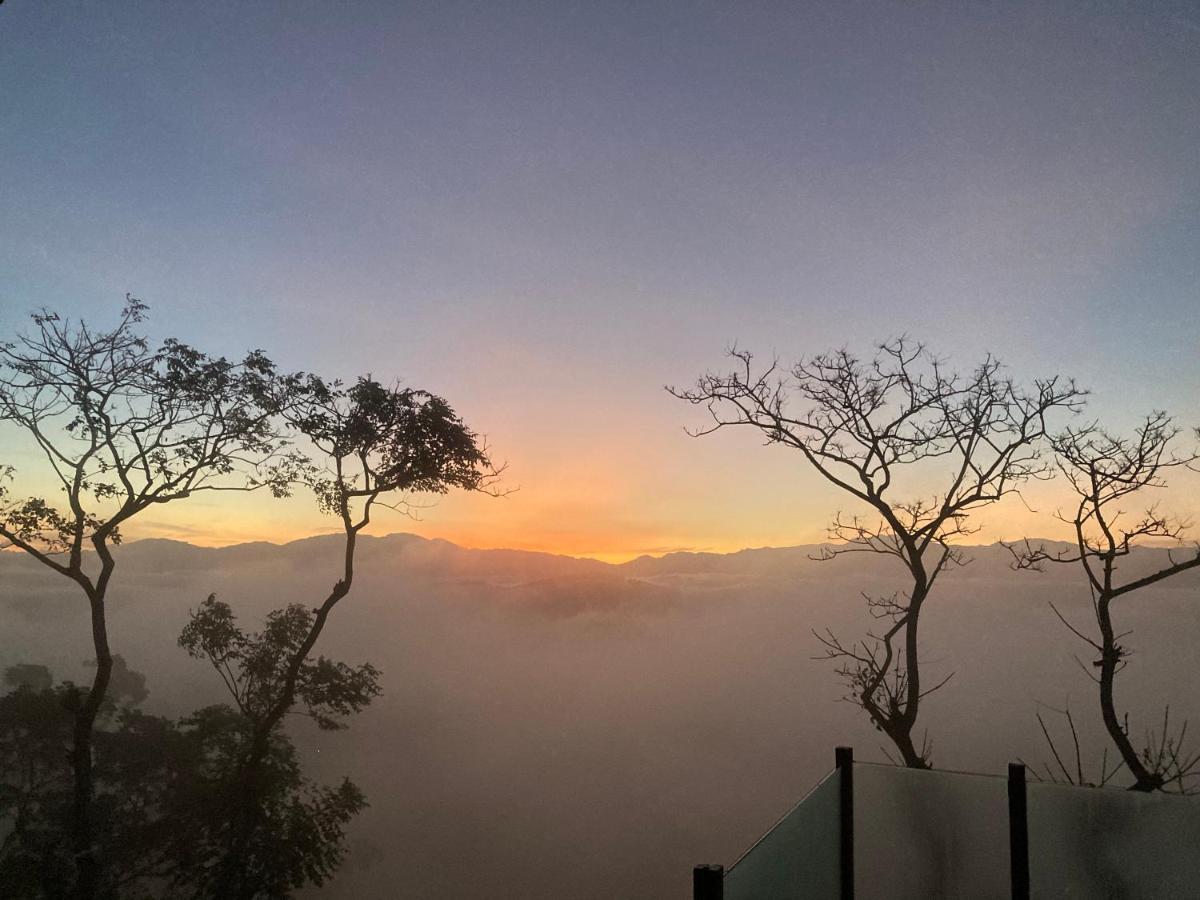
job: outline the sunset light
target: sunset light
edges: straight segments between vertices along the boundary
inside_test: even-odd
[[[0,0],[0,897],[4,900],[874,900],[1200,897],[1200,60],[1197,0],[1086,1],[736,0],[438,0],[109,0],[87,3]]]

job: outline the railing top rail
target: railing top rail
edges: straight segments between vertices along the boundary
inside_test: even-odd
[[[1007,780],[1008,776],[1007,771],[1003,774],[985,773],[942,768],[918,769],[895,765],[890,763],[877,763],[860,761],[856,759],[853,764],[857,767],[868,767],[878,769],[892,769],[922,775],[948,775]]]
[[[1175,800],[1196,802],[1200,800],[1200,794],[1190,793],[1181,793],[1177,791],[1134,791],[1127,787],[1122,787],[1118,785],[1079,785],[1040,779],[1031,773],[1027,784],[1030,789],[1061,789],[1065,791],[1073,789],[1087,791],[1097,794],[1108,796],[1120,796],[1139,797],[1154,801],[1164,800],[1171,801]]]
[[[1200,793],[1181,793],[1177,791],[1133,792],[1128,788],[1117,784],[1095,785],[1080,785],[1045,779],[1038,776],[1033,770],[1026,767],[1026,783],[1032,788],[1060,788],[1066,790],[1075,789],[1099,792],[1107,796],[1134,794],[1141,796],[1157,798],[1172,798],[1182,800],[1200,800]],[[922,769],[914,769],[888,763],[866,762],[855,759],[853,763],[855,767],[870,768],[878,770],[891,769],[917,777],[945,775],[1006,780],[1009,775],[940,768]]]

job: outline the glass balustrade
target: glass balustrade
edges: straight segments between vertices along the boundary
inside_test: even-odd
[[[1010,859],[1009,780],[1003,777],[858,763],[852,764],[854,896],[859,900],[956,899],[999,900],[1013,896],[1014,875]],[[1027,831],[1030,897],[1150,900],[1200,897],[1200,798],[1031,782],[1024,784],[1025,821],[1014,823],[1017,834]],[[787,898],[836,898],[840,897],[842,770],[836,768],[724,873],[724,900],[783,900]],[[1016,788],[1017,814],[1019,820],[1021,788]]]
[[[839,890],[839,797],[840,773],[836,770],[831,773],[736,862],[725,874],[724,900],[757,900],[791,897],[837,898]]]
[[[1127,898],[1131,900],[1200,897],[1200,798],[1134,792],[1116,789],[1091,789],[1032,782],[1027,788],[1031,896],[1035,898]]]

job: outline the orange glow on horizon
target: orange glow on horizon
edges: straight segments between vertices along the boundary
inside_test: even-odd
[[[659,530],[636,526],[623,528],[585,527],[547,527],[544,522],[509,523],[441,516],[434,520],[412,520],[397,516],[375,523],[365,533],[379,537],[395,533],[411,533],[430,540],[442,539],[467,549],[505,549],[593,559],[618,564],[643,556],[663,556],[673,552],[733,553],[747,548],[780,547],[819,544],[827,539],[823,521],[787,524],[778,521],[765,528],[761,522],[739,522],[736,532],[719,535],[708,529],[685,532],[681,529]],[[130,529],[127,539],[162,538],[184,541],[199,546],[218,547],[257,541],[282,544],[315,536],[341,534],[331,520],[313,516],[263,522],[262,531],[231,528],[225,518],[213,522],[211,528],[202,528],[195,519],[178,530],[166,521]],[[1070,541],[1071,535],[1065,524],[1017,505],[1015,509],[993,510],[988,518],[980,517],[981,531],[958,543],[980,545],[1031,537]]]
[[[868,511],[793,464],[785,454],[761,453],[762,465],[712,478],[716,460],[701,453],[713,447],[696,441],[681,448],[696,453],[663,470],[638,459],[631,443],[620,442],[607,455],[598,451],[570,460],[528,459],[520,477],[512,480],[519,490],[504,499],[456,492],[436,499],[412,518],[389,510],[378,510],[366,534],[378,536],[406,532],[472,549],[509,549],[587,558],[618,564],[643,555],[660,556],[676,551],[729,553],[748,548],[812,545],[827,540],[827,525],[838,511],[870,517]],[[131,521],[123,532],[127,541],[160,537],[212,548],[259,541],[281,544],[322,534],[340,534],[337,520],[319,513],[312,499],[302,494],[278,501],[262,494],[208,494],[163,506]],[[971,520],[982,529],[959,543],[980,545],[1026,537],[1071,541],[1070,528],[1053,516],[1056,510],[1070,511],[1073,499],[1062,483],[1030,484],[1023,501],[1015,496],[979,511]],[[1186,520],[1200,518],[1200,476],[1180,472],[1171,490],[1145,497]],[[43,496],[54,496],[43,483]],[[27,486],[36,495],[36,481]]]

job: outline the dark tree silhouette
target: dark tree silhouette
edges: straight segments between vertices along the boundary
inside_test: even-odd
[[[337,869],[345,855],[342,828],[366,803],[359,789],[346,778],[336,789],[308,787],[303,798],[295,796],[299,772],[290,743],[278,725],[266,725],[290,677],[297,704],[321,729],[344,728],[342,718],[362,710],[379,693],[378,672],[370,663],[354,667],[322,657],[312,660],[299,652],[313,629],[314,611],[296,603],[268,615],[263,631],[249,635],[238,626],[231,607],[211,596],[192,615],[178,642],[191,656],[209,661],[223,681],[237,709],[211,707],[190,720],[191,727],[216,732],[224,728],[223,755],[206,766],[208,816],[197,817],[189,832],[192,846],[207,848],[196,864],[177,873],[177,887],[187,886],[195,897],[226,897],[224,878],[231,838],[248,842],[238,847],[237,890],[248,897],[280,897],[308,883],[321,884]],[[245,832],[239,818],[247,774],[242,770],[247,754],[265,732],[267,747],[255,761],[256,827]],[[299,656],[302,662],[293,676],[291,666]]]
[[[117,699],[113,690],[99,712],[94,740],[95,839],[108,863],[100,872],[97,896],[129,900],[210,895],[212,871],[221,862],[240,753],[252,734],[252,718],[227,706],[209,706],[177,722],[140,712],[130,696]],[[71,845],[60,824],[70,806],[72,778],[67,750],[71,742],[73,685],[34,687],[26,683],[0,698],[0,819],[4,824],[0,853],[0,879],[6,900],[39,900],[69,896],[73,864]],[[262,766],[262,827],[250,852],[261,897],[284,897],[305,884],[320,884],[336,870],[344,855],[342,828],[365,805],[360,791],[346,780],[334,787],[319,786],[303,777],[294,748],[285,734],[274,733]],[[287,630],[271,626],[259,636],[238,635],[225,649],[234,656],[243,648],[246,658],[282,657]],[[316,678],[316,705],[336,711],[346,708],[338,692],[338,674]],[[212,625],[238,631],[214,601],[204,607]],[[144,679],[131,671],[128,685],[144,698]],[[188,627],[205,641],[223,639],[200,625]],[[331,672],[354,671],[325,661]],[[352,677],[350,691],[362,690]],[[235,663],[231,668],[246,673],[246,667]]]
[[[318,785],[304,776],[291,739],[278,729],[270,737],[258,771],[257,796],[260,825],[246,849],[247,875],[256,884],[251,897],[288,898],[293,890],[309,885],[322,885],[338,869],[345,855],[344,828],[366,804],[360,790],[346,778],[335,786]],[[213,878],[226,853],[231,794],[242,786],[237,776],[242,750],[253,737],[253,721],[228,706],[218,705],[200,710],[180,722],[179,731],[189,752],[183,780],[174,790],[167,823],[175,829],[166,853],[167,896],[214,897]]]
[[[138,330],[146,310],[144,303],[129,297],[115,328],[98,332],[83,322],[71,323],[48,311],[33,316],[33,330],[0,347],[0,422],[23,432],[45,459],[35,484],[48,480],[62,492],[62,505],[40,495],[16,493],[13,467],[0,467],[0,538],[78,585],[88,605],[97,670],[89,690],[80,692],[73,707],[73,797],[69,816],[77,875],[73,894],[88,900],[95,896],[103,861],[95,854],[91,739],[113,672],[105,605],[116,562],[112,549],[121,541],[121,528],[143,511],[205,491],[269,488],[279,494],[287,491],[287,474],[274,421],[285,398],[271,362],[255,351],[239,362],[211,358],[178,341],[168,340],[155,350]]]
[[[359,709],[375,692],[374,669],[334,670],[323,659],[309,660],[332,611],[352,590],[357,537],[369,524],[376,507],[409,510],[413,495],[442,494],[453,488],[491,492],[500,473],[490,462],[486,448],[442,398],[423,391],[385,386],[368,376],[347,387],[309,376],[297,382],[296,398],[284,415],[311,448],[312,462],[305,475],[322,510],[338,517],[343,527],[342,573],[320,605],[310,611],[295,604],[276,614],[267,627],[285,629],[288,639],[275,643],[283,655],[268,654],[265,663],[270,673],[259,677],[255,663],[238,678],[225,666],[227,647],[238,647],[238,640],[223,624],[225,614],[216,607],[203,608],[193,623],[200,631],[185,634],[186,647],[210,660],[222,675],[249,723],[245,747],[241,753],[224,857],[211,884],[211,897],[251,899],[263,890],[253,851],[268,823],[264,819],[264,766],[283,719],[300,701],[322,726],[332,725],[334,715]],[[196,637],[200,632],[224,637],[206,642]]]
[[[192,657],[208,661],[223,681],[239,712],[254,724],[272,715],[281,688],[291,676],[292,662],[313,628],[314,612],[298,603],[268,614],[264,630],[249,635],[238,626],[232,608],[212,595],[193,613],[178,642]],[[295,675],[295,696],[320,729],[335,730],[344,727],[341,718],[361,711],[378,693],[378,670],[369,663],[354,667],[322,657],[310,661],[305,655]]]
[[[691,390],[668,389],[676,397],[707,408],[715,424],[695,433],[704,434],[729,426],[750,426],[768,443],[793,448],[828,481],[871,509],[876,518],[836,517],[823,559],[859,551],[895,557],[907,573],[905,587],[888,596],[866,598],[870,613],[886,627],[850,645],[831,632],[815,633],[850,690],[847,699],[862,707],[875,727],[890,738],[906,767],[927,768],[931,761],[927,734],[918,748],[913,737],[922,698],[944,685],[949,676],[927,687],[920,667],[918,631],[921,613],[940,574],[967,561],[953,542],[978,530],[967,521],[970,514],[1019,490],[1024,481],[1047,474],[1038,452],[1050,412],[1077,410],[1084,397],[1072,382],[1054,378],[1034,382],[1032,390],[1021,390],[990,355],[967,376],[956,374],[921,346],[903,338],[881,345],[872,361],[863,361],[843,349],[802,360],[784,372],[777,361],[756,372],[752,354],[734,348],[729,354],[736,367],[727,374],[705,374]],[[790,402],[797,399],[804,407],[793,413]]]
[[[15,689],[0,698],[0,822],[5,836],[0,844],[0,885],[4,885],[5,895],[15,898],[66,897],[74,872],[69,842],[61,824],[68,819],[71,806],[71,771],[69,767],[72,719],[67,698],[75,695],[71,685],[56,690],[48,668],[26,664],[7,669],[4,681]]]
[[[69,820],[73,799],[71,748],[79,693],[71,682],[55,685],[48,668],[25,664],[6,669],[5,681],[18,687],[0,698],[0,818],[6,835],[0,846],[0,881],[8,898],[64,898],[71,895],[75,865],[71,835],[62,825]],[[137,881],[156,854],[150,811],[158,808],[167,783],[161,777],[163,749],[160,737],[166,721],[143,715],[134,708],[147,695],[144,676],[127,668],[121,655],[113,654],[114,678],[97,714],[93,736],[93,802],[96,813],[92,837],[107,864],[99,871],[96,889],[98,897],[145,897],[162,895],[138,889]]]
[[[1140,492],[1166,486],[1165,474],[1172,469],[1192,464],[1199,458],[1193,453],[1183,456],[1173,455],[1169,447],[1180,432],[1164,412],[1154,412],[1137,428],[1132,438],[1114,435],[1095,425],[1065,431],[1052,440],[1058,466],[1079,500],[1072,513],[1057,516],[1072,527],[1076,547],[1060,552],[1026,543],[1011,547],[1017,568],[1040,570],[1048,563],[1079,565],[1091,593],[1097,636],[1091,636],[1070,622],[1054,604],[1050,606],[1063,624],[1098,654],[1091,667],[1080,664],[1098,686],[1100,709],[1105,728],[1121,760],[1134,778],[1133,790],[1150,791],[1171,788],[1185,792],[1200,763],[1200,754],[1186,750],[1186,723],[1174,731],[1166,708],[1160,731],[1148,730],[1145,745],[1139,752],[1129,733],[1128,715],[1118,714],[1115,696],[1116,677],[1128,663],[1132,651],[1123,643],[1131,632],[1118,632],[1114,619],[1114,603],[1127,602],[1139,590],[1200,566],[1200,543],[1187,552],[1169,551],[1167,564],[1135,577],[1119,578],[1120,565],[1136,551],[1139,540],[1164,539],[1181,545],[1186,531],[1184,524],[1150,506],[1140,517],[1129,519],[1120,504]],[[1100,784],[1111,779],[1106,759],[1101,765]],[[1044,733],[1057,760],[1060,755],[1043,722]],[[1066,779],[1076,779],[1059,762]],[[1078,780],[1083,782],[1082,767],[1077,767]]]

